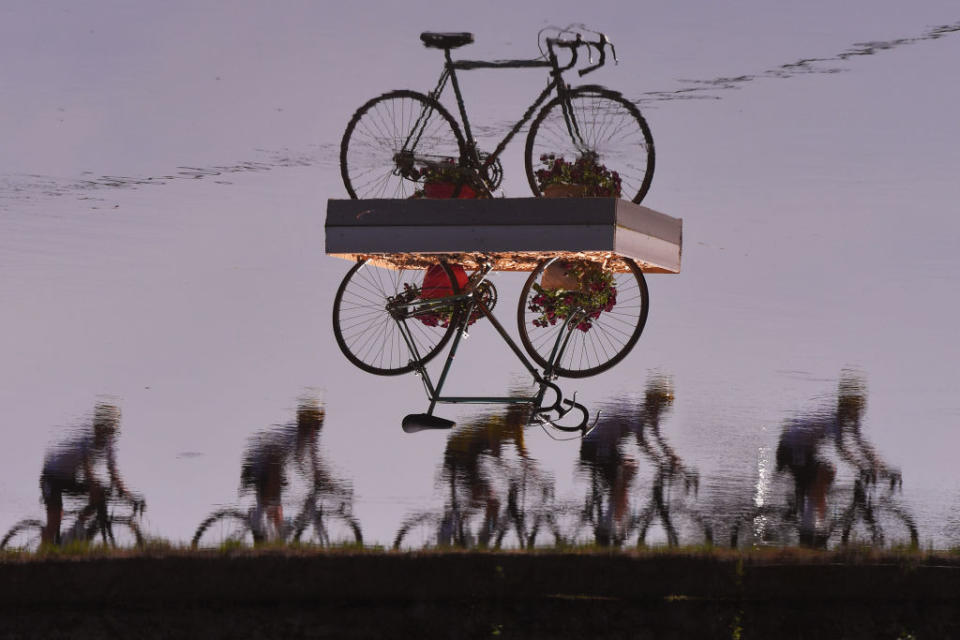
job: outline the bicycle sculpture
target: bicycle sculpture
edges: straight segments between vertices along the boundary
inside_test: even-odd
[[[336,294],[333,313],[334,334],[341,350],[352,363],[371,374],[390,375],[414,372],[421,377],[430,403],[428,412],[405,417],[404,430],[451,427],[454,423],[432,416],[437,403],[521,403],[534,405],[533,419],[567,431],[587,431],[589,412],[575,397],[567,398],[553,381],[560,376],[578,378],[602,373],[623,359],[638,341],[648,314],[648,292],[643,273],[632,259],[609,253],[598,261],[553,256],[537,264],[522,289],[517,312],[522,351],[491,312],[497,302],[497,291],[488,277],[494,266],[493,256],[471,255],[472,274],[459,264],[457,255],[404,254],[397,256],[365,256],[347,273]],[[537,197],[543,194],[534,165],[541,157],[553,160],[555,169],[602,166],[613,191],[604,194],[640,202],[649,188],[654,168],[654,148],[649,128],[634,104],[617,93],[596,85],[569,88],[561,75],[576,66],[580,49],[599,52],[599,60],[578,71],[582,77],[605,64],[607,47],[616,58],[612,43],[600,33],[594,41],[568,29],[546,38],[542,59],[501,61],[453,61],[450,51],[473,41],[471,33],[423,33],[423,44],[444,51],[445,65],[435,89],[427,95],[405,90],[389,92],[362,105],[348,124],[341,146],[341,171],[350,198],[407,198],[429,183],[426,176],[442,173],[453,182],[452,198],[465,189],[487,198],[503,179],[499,157],[504,148],[549,97],[556,94],[535,116],[526,139],[525,164],[529,185]],[[545,89],[491,153],[481,151],[475,143],[457,77],[458,69],[546,67],[551,77]],[[440,395],[458,346],[470,325],[487,318],[534,379],[537,390],[527,397],[460,397]],[[449,356],[435,385],[424,366],[452,340]],[[463,129],[437,100],[449,81],[453,88]],[[568,52],[570,58],[561,63],[560,52]]]
[[[117,496],[117,500],[109,501],[105,498],[96,504],[95,517],[83,518],[84,508],[64,512],[74,520],[64,528],[59,541],[60,546],[75,543],[95,542],[99,535],[104,545],[115,548],[143,547],[144,539],[140,529],[139,521],[146,507],[143,499]],[[0,541],[0,550],[36,551],[40,546],[45,523],[42,519],[29,518],[16,523]],[[128,512],[119,512],[109,509],[118,502],[129,508]]]
[[[539,59],[495,61],[452,60],[451,50],[474,42],[472,33],[423,33],[420,38],[426,47],[443,50],[445,61],[438,82],[429,94],[406,90],[390,91],[367,102],[354,113],[341,142],[340,159],[342,178],[351,198],[403,198],[411,196],[420,186],[425,174],[441,168],[453,158],[461,174],[461,182],[482,195],[490,196],[501,184],[503,174],[500,156],[506,146],[553,93],[554,97],[537,112],[525,140],[524,163],[528,183],[535,197],[543,195],[535,171],[542,157],[564,158],[569,162],[585,157],[592,158],[620,177],[623,198],[640,204],[652,182],[655,158],[653,140],[648,125],[636,106],[617,92],[598,85],[568,86],[561,74],[577,66],[580,50],[587,49],[589,65],[577,71],[581,77],[605,65],[608,46],[616,62],[614,45],[602,34],[580,28],[576,33],[569,28],[557,30],[557,37],[545,37]],[[475,142],[458,80],[457,70],[543,68],[549,70],[548,84],[492,152],[481,151]],[[448,82],[452,85],[462,127],[439,101]],[[596,41],[585,38],[581,32],[597,35]],[[594,64],[592,54],[595,49],[600,58]]]
[[[421,377],[430,403],[427,413],[407,416],[403,429],[442,428],[454,424],[431,415],[437,403],[462,403],[533,404],[533,417],[564,431],[585,431],[590,412],[574,398],[567,399],[554,380],[558,377],[585,377],[605,371],[624,358],[639,338],[648,314],[648,291],[641,271],[632,260],[624,259],[619,263],[624,273],[605,272],[603,307],[592,301],[598,292],[582,281],[568,289],[557,287],[551,277],[570,278],[570,270],[578,269],[555,259],[542,262],[530,275],[523,287],[517,311],[519,333],[529,360],[491,312],[497,301],[496,289],[487,278],[493,266],[486,264],[470,275],[461,267],[437,260],[426,269],[381,266],[370,260],[357,263],[342,281],[334,301],[333,320],[335,337],[344,355],[360,369],[383,376],[414,372]],[[480,397],[441,396],[441,392],[461,340],[469,326],[481,318],[487,318],[533,378],[537,388],[532,396]],[[452,345],[437,383],[433,384],[425,365],[438,354],[452,337]],[[579,421],[566,417],[573,410]],[[542,367],[539,371],[529,359]]]

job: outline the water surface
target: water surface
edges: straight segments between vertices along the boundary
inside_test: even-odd
[[[96,403],[106,398],[123,412],[116,450],[124,481],[147,499],[146,531],[185,543],[208,514],[228,504],[246,510],[253,498],[239,493],[245,448],[253,434],[295,421],[299,398],[311,394],[326,410],[316,454],[344,494],[367,543],[400,544],[552,544],[558,540],[622,545],[682,543],[838,545],[848,524],[850,540],[890,544],[910,537],[911,522],[921,546],[947,547],[958,544],[960,479],[955,466],[960,389],[956,291],[960,280],[956,125],[958,17],[949,3],[924,3],[905,17],[896,2],[772,9],[758,2],[720,13],[708,6],[665,6],[615,19],[602,2],[597,11],[622,60],[585,79],[619,89],[641,106],[657,143],[657,172],[645,205],[685,220],[683,273],[650,276],[651,315],[638,346],[616,369],[564,385],[602,416],[588,439],[559,441],[506,406],[442,408],[456,430],[404,435],[400,420],[427,407],[416,377],[376,378],[355,369],[339,354],[329,323],[334,293],[349,264],[322,254],[325,199],[344,197],[336,159],[340,135],[354,109],[374,95],[399,87],[429,88],[439,70],[439,57],[417,41],[419,30],[470,24],[477,41],[462,56],[480,59],[533,57],[540,24],[582,21],[579,5],[532,4],[505,25],[489,11],[427,11],[301,8],[225,12],[178,2],[152,20],[105,2],[88,7],[5,7],[0,50],[21,62],[0,72],[7,107],[0,121],[6,152],[0,162],[0,401],[6,411],[0,462],[0,530],[42,511],[38,481],[46,452],[86,425]],[[532,72],[477,72],[462,79],[481,145],[501,134],[545,80]],[[527,389],[523,370],[490,329],[477,326],[459,356],[450,391],[497,395]],[[504,194],[526,196],[519,142],[506,151]],[[507,326],[523,277],[504,273],[495,278]],[[845,386],[855,382],[863,403],[855,420],[843,418]],[[305,496],[293,470],[285,514],[293,517]]]

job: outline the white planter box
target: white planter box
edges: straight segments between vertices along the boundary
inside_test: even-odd
[[[628,201],[611,198],[495,198],[452,200],[328,200],[326,224],[326,254],[348,259],[371,258],[385,264],[416,264],[442,257],[471,267],[480,258],[493,261],[495,270],[531,271],[540,260],[558,255],[608,261],[616,268],[617,256],[633,258],[645,273],[680,273],[682,246],[682,221]]]

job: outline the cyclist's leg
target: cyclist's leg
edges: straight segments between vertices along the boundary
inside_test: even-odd
[[[255,530],[254,534],[255,538],[260,537],[259,542],[263,542],[265,537],[279,538],[281,534],[283,517],[282,504],[282,497],[284,481],[281,461],[275,461],[276,463],[267,464],[265,471],[259,479],[257,487],[257,520],[258,526],[266,520],[265,525],[259,532]]]
[[[40,483],[42,496],[46,509],[46,524],[43,530],[41,538],[42,544],[60,544],[60,528],[63,512],[63,488],[58,478],[45,474],[41,476]]]
[[[109,527],[107,508],[107,493],[105,487],[94,481],[84,483],[76,483],[68,488],[68,492],[80,495],[84,494],[88,495],[88,502],[80,512],[74,525],[77,532],[84,531],[92,539],[98,528],[101,534],[104,544],[108,543]],[[88,518],[95,514],[96,520],[88,530],[85,524]]]

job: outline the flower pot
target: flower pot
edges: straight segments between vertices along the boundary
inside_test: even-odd
[[[554,183],[546,186],[543,190],[543,196],[549,198],[562,198],[585,197],[586,193],[586,188],[584,185],[564,183]]]
[[[464,184],[459,186],[454,183],[430,182],[424,183],[424,194],[426,198],[445,199],[455,198],[454,194],[458,192],[457,199],[472,199],[477,197],[477,193],[471,186]]]
[[[450,281],[446,273],[438,263],[430,266],[425,273],[421,290],[421,298],[426,299],[432,299],[446,297],[454,295]],[[467,283],[469,278],[462,266],[458,265],[449,265],[458,286],[462,290]]]
[[[547,266],[544,270],[540,285],[542,288],[546,289],[575,291],[580,289],[580,285],[578,280],[574,275],[566,273],[568,267],[558,261]]]

